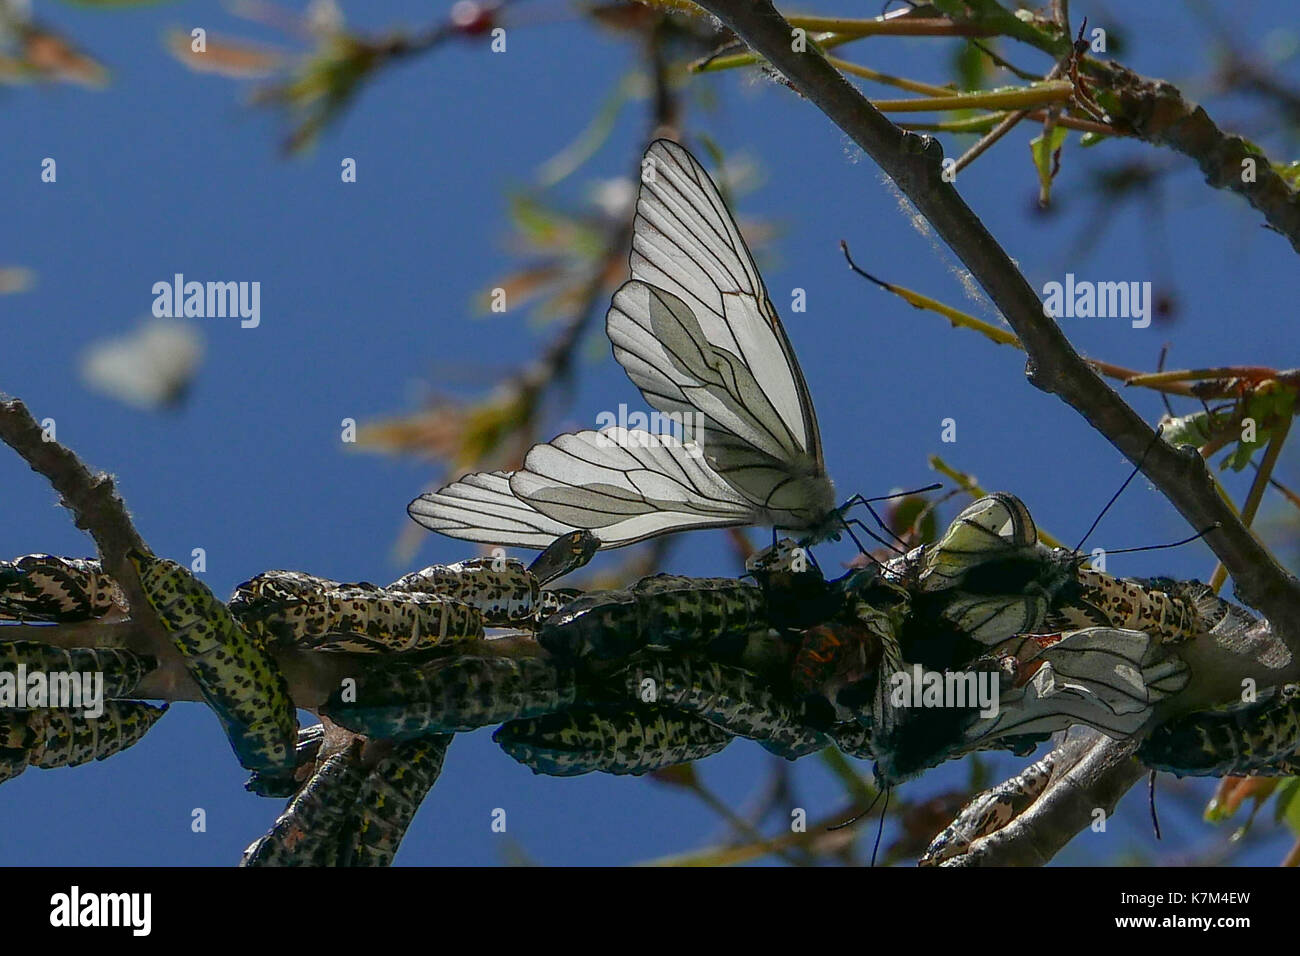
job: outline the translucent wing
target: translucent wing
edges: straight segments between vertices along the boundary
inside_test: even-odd
[[[696,446],[684,445],[671,436],[616,428],[562,435],[550,443],[535,445],[525,458],[524,468],[512,477],[509,485],[516,496],[548,517],[596,533],[605,548],[624,545],[669,531],[753,523],[760,519],[753,505],[718,477],[702,459]]]
[[[821,498],[813,510],[829,510],[830,486],[826,479],[815,413],[803,374],[741,234],[711,179],[689,153],[677,144],[658,139],[647,151],[635,222],[631,264],[633,279],[617,291],[606,321],[615,356],[652,406],[666,413],[702,413],[706,420],[700,442],[712,467],[750,500],[767,507],[787,508],[811,497]],[[773,492],[794,478],[825,487],[790,489],[784,501],[773,501]]]
[[[1025,505],[1016,497],[1008,493],[997,492],[978,499],[964,509],[952,522],[941,539],[926,552],[924,569],[918,577],[921,591],[936,591],[956,586],[969,571],[980,565],[1034,553],[1038,540],[1036,526]]]
[[[1133,735],[1150,717],[1153,704],[1182,688],[1187,682],[1186,666],[1176,659],[1150,662],[1150,636],[1138,631],[1097,627],[1071,632],[1047,647],[1034,647],[1034,638],[1024,639],[1031,652],[1017,654],[1022,664],[1037,663],[1037,668],[1023,686],[1002,695],[999,714],[979,720],[966,729],[967,741],[992,739],[1009,735],[1056,731],[1075,723],[1085,723],[1115,738]]]
[[[560,536],[570,533],[575,528],[549,518],[515,496],[510,489],[511,472],[472,473],[434,492],[424,494],[410,503],[408,513],[418,524],[449,536],[476,542],[543,549]]]
[[[523,470],[513,473],[474,474],[413,502],[407,510],[419,524],[451,536],[480,542],[545,549],[556,537],[583,528],[598,536],[602,548],[618,547],[671,531],[749,524],[761,519],[754,506],[718,477],[691,446],[685,446],[672,437],[637,430],[611,429],[562,435],[550,443],[536,445],[528,452]]]

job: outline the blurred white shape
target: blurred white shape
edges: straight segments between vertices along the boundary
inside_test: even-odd
[[[82,377],[89,388],[137,408],[152,410],[180,405],[202,359],[203,341],[198,329],[192,324],[175,319],[149,318],[128,334],[92,344],[82,356]]]
[[[621,220],[632,214],[637,196],[637,184],[633,179],[627,178],[598,180],[589,190],[590,199],[603,215],[612,220]]]
[[[22,292],[31,288],[35,281],[35,273],[28,268],[17,266],[10,267],[0,267],[0,294]]]
[[[341,33],[345,25],[343,11],[335,0],[311,0],[304,12],[303,19],[309,31],[315,35],[326,37]]]

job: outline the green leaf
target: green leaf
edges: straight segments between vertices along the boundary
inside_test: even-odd
[[[1249,394],[1244,401],[1242,419],[1251,418],[1255,423],[1255,440],[1251,442],[1240,440],[1232,453],[1225,458],[1220,468],[1231,466],[1235,471],[1243,470],[1257,450],[1267,445],[1280,425],[1294,415],[1296,396],[1292,389],[1277,382],[1270,381],[1262,384]]]
[[[1050,192],[1053,175],[1054,157],[1057,151],[1064,143],[1069,130],[1063,127],[1057,126],[1052,129],[1049,137],[1041,134],[1030,141],[1030,148],[1040,185],[1040,202],[1045,205],[1050,199]]]
[[[1211,439],[1212,425],[1209,414],[1205,409],[1188,415],[1163,421],[1162,426],[1161,437],[1174,446],[1188,446],[1199,447]]]
[[[1284,822],[1295,834],[1300,835],[1300,777],[1293,777],[1282,782],[1276,792],[1276,801],[1274,811],[1274,817],[1276,822]]]
[[[973,43],[968,41],[957,48],[954,58],[953,67],[959,89],[973,91],[980,89],[986,77],[989,61],[983,51]]]
[[[889,518],[894,531],[900,534],[913,527],[920,520],[916,528],[918,539],[921,543],[930,543],[938,538],[938,526],[935,512],[932,508],[922,516],[922,512],[930,506],[930,502],[920,495],[904,498],[893,508]]]

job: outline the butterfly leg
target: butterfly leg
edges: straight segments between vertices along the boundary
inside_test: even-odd
[[[889,495],[867,498],[860,494],[856,494],[847,500],[838,510],[843,513],[860,504],[867,509],[879,527],[906,549],[908,543],[892,530],[871,505],[872,502],[890,500],[935,490],[943,486],[936,483],[926,487]]]
[[[850,522],[844,520],[841,515],[841,522],[845,530],[858,548],[861,553],[870,557],[869,553],[855,534],[850,526]],[[879,539],[873,533],[871,537]],[[861,525],[861,522],[854,521],[854,523]]]
[[[897,542],[905,546],[906,542],[889,527],[871,505],[870,501],[860,494],[852,497],[841,508],[841,512],[859,504],[866,508],[878,526]],[[898,553],[904,553],[893,544],[886,541],[881,542]],[[872,534],[873,539],[880,540],[876,535]]]
[[[823,572],[813,553],[810,548],[804,547],[804,553],[807,557],[809,562],[818,573]]]
[[[846,531],[855,542],[863,554],[870,555],[853,532],[851,526],[856,526],[869,537],[891,551],[901,556],[904,552],[887,539],[877,534],[869,528],[859,519],[840,519]]]

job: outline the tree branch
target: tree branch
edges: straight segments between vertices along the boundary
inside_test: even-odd
[[[1002,828],[973,842],[966,853],[945,862],[944,866],[1038,866],[1048,862],[1081,831],[1094,822],[1096,809],[1104,809],[1108,821],[1119,799],[1148,772],[1132,755],[1137,746],[1136,739],[1116,741],[1088,728],[1073,727],[1057,748],[1051,781],[1040,797],[1022,813]]]
[[[1105,82],[1101,94],[1111,122],[1145,142],[1175,150],[1195,161],[1212,187],[1240,193],[1262,215],[1272,229],[1285,237],[1296,252],[1300,252],[1300,192],[1290,187],[1259,148],[1242,137],[1223,132],[1200,105],[1185,100],[1178,88],[1162,80],[1143,77],[1116,63],[1089,63],[1089,73]],[[1249,159],[1253,168],[1248,182],[1243,175],[1243,161]]]
[[[1196,161],[1211,186],[1240,193],[1251,206],[1263,214],[1270,227],[1288,239],[1294,250],[1300,253],[1300,190],[1293,189],[1259,148],[1240,136],[1224,133],[1202,107],[1185,99],[1177,88],[1166,81],[1145,77],[1115,62],[1085,56],[1080,59],[1080,69],[1097,84],[1092,94],[1106,110],[1111,123],[1133,137],[1157,146],[1170,148]],[[1055,9],[1057,30],[1053,31],[1034,24],[1022,24],[995,0],[965,0],[980,25],[999,25],[998,31],[1058,58],[1067,53],[1072,34]],[[1254,174],[1248,182],[1243,180],[1242,160],[1254,158]]]
[[[126,557],[129,550],[149,551],[133,525],[125,505],[115,489],[112,477],[105,473],[92,474],[74,453],[55,441],[47,440],[44,432],[21,401],[0,394],[0,437],[61,495],[61,504],[72,512],[76,527],[89,533],[96,544],[104,571],[120,585],[133,612],[133,626],[123,635],[129,638],[129,649],[158,657],[160,664],[166,661],[179,662],[180,656],[156,616],[150,611],[139,613],[139,608],[149,608],[135,571]]]
[[[115,490],[111,476],[104,473],[92,474],[73,452],[58,443],[46,440],[42,429],[21,401],[0,395],[0,437],[59,492],[62,505],[72,511],[76,525],[94,538],[104,570],[121,586],[131,609],[131,619],[107,622],[97,621],[55,626],[20,625],[4,628],[4,640],[31,640],[62,647],[120,646],[157,658],[159,666],[136,691],[141,698],[164,700],[202,700],[184,661],[143,594],[134,568],[125,556],[130,549],[150,551],[134,527],[124,503]],[[345,676],[355,676],[366,662],[357,660],[355,655],[315,652],[294,648],[272,649],[296,706],[315,712]],[[509,641],[494,642],[488,653],[511,653],[519,650]]]
[[[1154,439],[1153,429],[1080,358],[1055,322],[1044,314],[1042,302],[1004,250],[941,173],[942,150],[937,141],[901,131],[880,113],[813,47],[802,53],[791,50],[792,29],[768,0],[699,0],[699,4],[719,18],[784,76],[790,85],[818,107],[890,176],[976,278],[1020,338],[1028,354],[1027,376],[1031,384],[1064,400],[1133,462],[1143,462],[1143,471],[1195,530],[1219,526],[1205,536],[1208,544],[1232,574],[1239,597],[1266,615],[1294,655],[1300,656],[1300,582],[1280,567],[1219,495],[1202,459],[1192,450],[1181,451]]]

